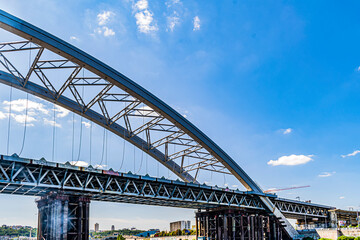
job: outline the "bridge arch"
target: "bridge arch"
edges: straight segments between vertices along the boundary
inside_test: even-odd
[[[165,103],[145,89],[124,75],[88,54],[66,42],[18,18],[0,10],[0,27],[25,39],[24,41],[0,44],[0,61],[7,71],[0,71],[0,82],[37,96],[45,100],[63,107],[105,128],[141,149],[165,166],[184,181],[189,182],[197,182],[198,171],[211,171],[230,174],[236,177],[247,190],[262,193],[261,189],[233,159],[206,135],[184,117]],[[26,74],[22,74],[5,55],[10,52],[36,50],[37,54]],[[62,79],[61,85],[45,73],[47,69],[60,71],[66,69],[70,71],[66,79]],[[86,97],[78,91],[80,86],[87,89],[96,87],[90,95]],[[44,51],[50,51],[61,57],[60,59],[45,58]],[[170,145],[177,145],[181,149],[171,153],[169,149]],[[117,103],[118,108],[110,110],[106,105]],[[192,160],[190,165],[183,164],[185,157]],[[85,70],[91,74],[82,77],[80,72]],[[32,81],[35,75],[39,79],[38,83]],[[147,120],[139,124],[139,118]]]

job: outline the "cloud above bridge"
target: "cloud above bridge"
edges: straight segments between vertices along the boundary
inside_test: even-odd
[[[28,127],[32,127],[35,126],[35,123],[41,123],[45,125],[55,126],[57,127],[61,127],[61,124],[57,123],[53,120],[54,111],[55,111],[55,115],[57,119],[64,118],[69,115],[69,111],[59,106],[55,105],[55,108],[46,102],[46,104],[39,102],[30,100],[22,99],[17,99],[10,101],[2,101],[2,107],[3,111],[0,111],[0,120],[4,119],[8,119],[11,107],[11,119],[16,122],[22,124],[26,122]]]
[[[140,0],[133,4],[133,9],[135,13],[134,15],[136,20],[136,22],[139,32],[147,34],[155,32],[158,30],[158,27],[155,21],[154,22],[153,14],[149,8],[149,5],[147,0]]]
[[[195,16],[193,20],[193,31],[199,31],[201,26],[200,23],[200,18],[197,16]]]
[[[269,165],[274,166],[278,166],[282,165],[287,166],[292,166],[305,164],[313,160],[312,157],[315,155],[299,155],[291,154],[293,155],[279,157],[277,160],[271,160],[266,163]]]
[[[102,35],[106,37],[114,36],[115,35],[115,31],[107,25],[111,22],[115,15],[115,13],[111,11],[101,11],[97,16],[97,23],[98,27],[94,30],[94,32],[100,35]]]
[[[324,172],[318,175],[318,177],[323,177],[321,178],[329,177],[333,176],[336,172],[335,171],[333,172]]]
[[[360,153],[360,150],[356,150],[351,153],[345,155],[341,155],[342,158],[354,156]]]

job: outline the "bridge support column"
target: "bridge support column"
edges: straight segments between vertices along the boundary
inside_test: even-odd
[[[43,197],[39,200],[36,200],[39,212],[38,213],[38,240],[89,240],[89,208],[90,200],[84,197],[64,195],[60,193],[51,193],[48,195]]]
[[[286,240],[291,239],[287,235],[281,223],[277,220],[275,216],[268,216],[265,212],[261,214],[261,213],[250,212],[239,209],[217,209],[213,210],[199,211],[196,214],[196,226],[198,230],[197,233],[198,237],[208,240]]]

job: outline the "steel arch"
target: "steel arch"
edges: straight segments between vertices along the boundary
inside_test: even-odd
[[[14,16],[0,10],[0,27],[25,39],[27,41],[4,43],[0,44],[0,62],[7,71],[0,71],[0,82],[14,87],[32,94],[70,110],[109,130],[133,144],[153,157],[186,182],[199,183],[196,179],[199,171],[205,170],[231,174],[237,178],[247,190],[258,195],[264,207],[269,213],[273,214],[284,222],[286,231],[295,238],[297,233],[285,217],[263,193],[261,189],[233,159],[215,143],[201,131],[180,114],[158,98],[122,74],[88,54],[60,39]],[[10,52],[23,51],[35,49],[37,53],[25,76],[21,74],[5,55]],[[70,73],[57,90],[54,86],[54,81],[50,80],[44,72],[47,69],[57,70],[72,69]],[[86,87],[93,86],[102,86],[101,90],[89,101],[85,101],[76,87],[80,86]],[[109,114],[109,110],[106,105],[106,101],[121,102],[126,106],[113,114]],[[131,119],[135,117],[151,119],[134,129],[131,128],[132,124]],[[50,51],[58,55],[62,59],[42,59],[45,51]],[[169,152],[168,144],[182,146],[180,151]],[[79,77],[78,75],[81,70],[90,71],[94,76]],[[152,139],[157,131],[165,134],[153,142]],[[192,159],[193,163],[184,166],[184,158]],[[30,81],[35,74],[40,84]],[[146,137],[141,138],[139,133],[146,133]],[[194,176],[188,172],[197,171]],[[98,110],[94,109],[96,104]],[[120,120],[124,122],[121,126]],[[69,93],[68,97],[65,92]]]
[[[199,161],[188,167],[192,170],[228,171],[236,177],[249,191],[262,192],[261,188],[255,183],[237,163],[206,135],[180,114],[155,96],[122,74],[91,56],[66,42],[18,18],[0,10],[0,27],[19,36],[28,40],[23,42],[7,43],[1,45],[1,50],[5,52],[30,49],[29,42],[34,43],[34,48],[39,49],[38,55],[26,77],[23,77],[1,52],[2,62],[10,74],[1,73],[1,82],[38,96],[48,101],[53,102],[83,116],[122,137],[149,154],[185,181],[190,182],[197,182],[195,177],[189,174],[189,170],[173,161],[181,157],[196,157]],[[104,97],[112,87],[121,89],[135,99],[127,106],[132,110],[142,102],[151,109],[151,114],[156,114],[147,125],[137,131],[148,131],[151,126],[160,126],[164,128],[178,130],[168,131],[169,135],[163,140],[158,140],[156,144],[172,144],[175,140],[179,141],[179,135],[188,137],[181,140],[187,143],[188,148],[171,155],[159,150],[151,143],[135,134],[128,127],[124,127],[112,120],[124,115],[120,112],[112,118],[106,114],[106,107],[103,103]],[[74,82],[77,74],[83,67],[98,76],[100,80],[107,82],[106,86],[87,106],[82,100],[75,88]],[[41,69],[47,66],[54,68],[60,68],[69,63],[74,65],[74,71],[68,79],[66,88],[73,88],[74,100],[61,96],[62,90],[56,91]],[[40,55],[45,48],[63,57],[63,61],[46,60],[40,62]],[[28,79],[34,72],[42,79],[45,87],[33,83]],[[93,106],[95,103],[99,103],[102,113],[91,110],[89,105]],[[168,120],[172,125],[161,126],[158,122]]]

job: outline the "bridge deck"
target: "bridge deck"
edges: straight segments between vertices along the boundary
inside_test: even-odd
[[[105,201],[164,206],[198,209],[212,208],[222,206],[238,207],[248,209],[265,210],[259,198],[259,194],[251,192],[235,190],[191,183],[187,183],[177,180],[176,181],[163,178],[157,178],[146,176],[135,175],[131,173],[122,173],[109,170],[103,170],[73,166],[74,165],[50,162],[43,160],[39,160],[20,158],[16,155],[10,156],[1,155],[0,164],[0,193],[21,195],[40,196],[44,195],[51,191],[62,191],[66,194],[83,195],[91,197],[92,200],[99,201]],[[294,218],[303,218],[304,216],[321,217],[327,217],[329,209],[334,209],[333,207],[310,203],[286,199],[276,198],[275,194],[266,194],[274,203],[287,217]]]
[[[0,193],[36,196],[41,196],[46,194],[51,191],[62,191],[68,194],[78,194],[88,196],[93,200],[130,203],[167,206],[189,208],[197,209],[224,206],[241,207],[242,208],[264,210],[264,208],[256,193],[240,191],[202,185],[146,176],[135,175],[131,173],[121,173],[110,170],[102,170],[91,168],[78,167],[73,165],[50,162],[43,160],[37,160],[20,158],[16,156],[7,156],[1,155],[0,166]]]

